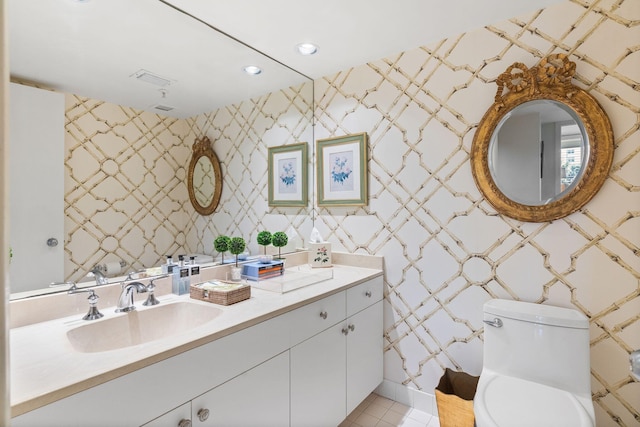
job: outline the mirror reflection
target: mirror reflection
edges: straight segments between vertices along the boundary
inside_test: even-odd
[[[217,234],[239,234],[250,240],[253,230],[242,230],[231,215],[216,216],[216,221],[198,218],[189,204],[187,177],[192,141],[205,135],[220,144],[225,175],[236,186],[248,181],[243,177],[247,170],[266,171],[266,158],[258,154],[268,146],[312,140],[312,86],[309,78],[216,31],[210,26],[172,7],[169,1],[147,0],[118,0],[85,2],[37,0],[8,0],[10,74],[13,83],[45,93],[56,93],[62,98],[55,113],[45,108],[42,114],[57,117],[52,123],[63,128],[55,150],[59,150],[63,171],[59,176],[40,174],[35,187],[59,201],[61,231],[40,236],[11,232],[13,242],[28,243],[34,246],[13,245],[13,263],[41,261],[41,251],[54,252],[48,247],[41,248],[50,237],[61,243],[54,249],[60,257],[53,265],[64,265],[64,273],[43,271],[43,276],[52,279],[12,278],[11,283],[27,283],[11,299],[58,290],[48,288],[49,281],[94,281],[86,274],[97,267],[110,273],[110,277],[160,265],[166,256],[193,253],[217,256],[211,245]],[[219,184],[208,173],[212,164],[203,158],[198,164],[198,206],[212,206],[215,197],[207,188]],[[29,102],[23,122],[27,126],[38,127],[45,121],[33,119],[33,106],[44,107],[42,101]],[[250,169],[236,153],[245,144],[255,152]],[[246,76],[241,69],[248,64],[258,64],[263,71],[259,76]],[[12,186],[9,194],[28,194],[32,200],[41,200],[39,195]],[[23,162],[11,160],[12,168],[28,170]],[[39,223],[52,223],[52,216],[43,221],[42,211],[33,210],[40,214]],[[31,138],[42,146],[52,138]],[[265,120],[250,121],[247,112]],[[233,196],[223,197],[219,203],[228,202]],[[228,171],[224,162],[235,162]],[[307,218],[306,208],[297,213]],[[291,224],[275,225],[284,230]]]
[[[530,67],[520,62],[515,62],[496,78],[497,89],[494,101],[478,125],[471,147],[470,156],[472,174],[478,188],[486,200],[498,213],[520,221],[543,222],[559,219],[577,211],[593,198],[606,180],[612,164],[614,148],[612,127],[609,118],[596,99],[586,91],[571,83],[577,67],[566,54],[556,53],[541,59],[537,65]]]
[[[215,175],[212,162],[208,157],[200,157],[196,163],[193,180],[191,184],[194,188],[195,198],[198,206],[208,206],[212,201],[214,196],[215,182]]]
[[[589,155],[589,144],[583,124],[572,109],[562,103],[551,100],[536,100],[523,103],[506,114],[493,133],[489,149],[491,175],[499,189],[510,199],[522,204],[531,206],[544,205],[557,200],[567,193],[579,182]]]

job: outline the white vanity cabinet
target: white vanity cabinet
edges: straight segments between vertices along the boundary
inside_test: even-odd
[[[290,351],[291,355],[291,426],[328,426],[337,425],[382,382],[383,344],[382,278],[376,278],[338,294],[342,299],[347,316],[318,334],[292,347]]]
[[[191,418],[192,420],[191,402],[188,402],[150,422],[141,427],[191,427],[192,425]]]
[[[192,423],[193,427],[205,426],[210,427],[244,427],[249,426],[280,427],[289,425],[289,352],[287,351],[271,359],[243,374],[194,399],[191,404],[192,410]]]
[[[63,426],[127,426],[162,427],[237,426],[337,426],[382,380],[383,329],[382,320],[382,277],[378,276],[353,287],[343,290],[187,351],[149,365],[12,419],[12,427]]]
[[[172,417],[168,413],[199,396],[225,384],[280,354],[289,352],[289,343],[287,331],[288,323],[286,313],[185,352],[163,360],[19,416],[12,419],[12,427],[92,427],[140,426],[153,421],[158,423],[150,425],[179,426],[156,420],[159,416]],[[117,353],[113,351],[113,357],[117,357]]]

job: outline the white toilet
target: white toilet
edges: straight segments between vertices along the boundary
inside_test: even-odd
[[[477,427],[595,427],[594,410],[591,395],[588,319],[576,310],[532,303],[495,299],[484,304],[484,362],[474,401],[474,410]]]

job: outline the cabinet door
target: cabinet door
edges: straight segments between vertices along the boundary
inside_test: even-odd
[[[266,426],[281,427],[289,425],[289,352],[284,352],[206,393],[197,398],[192,400],[192,422],[194,427],[203,426],[239,427],[256,426]]]
[[[383,380],[383,318],[382,301],[381,301],[347,319],[348,330],[346,358],[347,356],[346,409],[347,414],[357,407]]]
[[[185,404],[143,425],[142,427],[184,427],[191,426],[191,401]]]
[[[345,397],[346,362],[345,358],[346,346],[346,339],[342,331],[346,325],[342,322],[301,343],[290,350],[291,356],[291,427],[312,426],[324,427],[329,426],[336,426],[342,422],[346,416]]]

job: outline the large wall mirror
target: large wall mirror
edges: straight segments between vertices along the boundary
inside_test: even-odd
[[[543,59],[538,65],[530,69],[521,63],[514,63],[497,79],[498,89],[494,103],[480,123],[473,142],[471,154],[472,171],[476,183],[488,202],[500,213],[520,221],[543,222],[561,218],[581,208],[596,194],[607,177],[612,163],[614,149],[612,128],[606,113],[592,96],[571,82],[575,71],[575,64],[562,54],[555,54]]]
[[[213,25],[176,7],[182,2],[170,0],[124,0],[92,1],[8,0],[7,5],[10,74],[12,82],[48,89],[66,95],[71,94],[180,120],[189,120],[193,130],[194,118],[291,87],[304,87],[305,95],[296,98],[296,102],[308,102],[308,108],[300,108],[300,117],[286,116],[291,123],[312,123],[313,86],[310,78],[264,55],[255,49],[216,30]],[[216,154],[205,153],[197,156],[197,161],[190,168],[188,155],[181,161],[184,168],[177,176],[184,182],[188,181],[187,173],[194,173],[190,181],[197,212],[207,215],[214,210],[219,202],[224,174],[235,173],[214,160]],[[77,253],[64,236],[47,236],[56,238],[60,243],[57,248],[82,261],[73,267],[80,278],[96,265],[120,259],[129,263],[127,270],[156,266],[164,258],[160,255],[151,266],[142,261],[140,248],[125,248],[111,259]],[[52,291],[41,280],[23,296]],[[248,76],[242,69],[248,65],[258,65],[262,70],[259,76]],[[114,239],[89,242],[94,236],[87,232],[85,244],[100,248]],[[118,174],[118,169],[112,161],[103,162],[107,173]],[[201,137],[203,132],[194,132],[185,143],[190,151],[194,136]],[[156,196],[152,203],[170,205]],[[147,160],[144,167],[153,168],[155,163]],[[44,182],[41,190],[52,192]],[[118,243],[122,247],[128,243],[122,238]],[[69,203],[64,193],[59,197]],[[166,241],[175,236],[167,234]],[[244,119],[238,114],[237,121]]]

